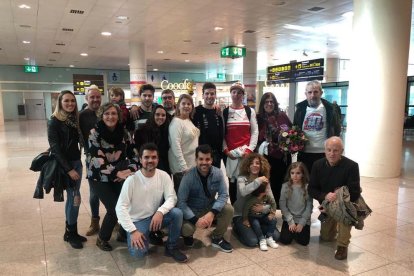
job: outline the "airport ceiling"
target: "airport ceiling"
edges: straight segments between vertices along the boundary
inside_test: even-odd
[[[128,69],[129,57],[129,41],[133,41],[145,43],[148,70],[206,73],[210,71],[232,73],[240,73],[240,59],[230,59],[220,58],[220,48],[230,45],[245,45],[248,51],[256,51],[258,55],[258,69],[263,69],[271,65],[287,63],[291,60],[304,60],[316,58],[333,57],[344,59],[350,59],[350,38],[352,30],[352,20],[353,0],[141,0],[0,0],[0,64],[16,65],[35,64],[40,66],[113,69]],[[103,36],[102,32],[110,32],[111,36]],[[84,52],[88,56],[80,56]]]

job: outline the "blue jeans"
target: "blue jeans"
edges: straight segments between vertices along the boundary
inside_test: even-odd
[[[277,224],[276,218],[272,219],[268,219],[268,214],[266,214],[259,217],[257,217],[249,216],[249,221],[251,225],[251,227],[255,233],[258,240],[264,239],[266,235],[267,238],[268,237],[273,236],[273,234],[276,228],[276,222]]]
[[[80,191],[80,187],[82,175],[82,164],[80,160],[75,160],[77,161],[70,161],[70,163],[75,171],[79,174],[80,178],[79,180],[75,181],[71,180],[73,187],[68,187],[66,188],[67,198],[65,208],[65,214],[68,225],[73,225],[77,223],[77,221],[79,210],[81,199]],[[75,196],[78,200],[75,201]]]
[[[163,217],[162,226],[163,228],[168,226],[169,233],[166,246],[170,249],[177,248],[177,242],[180,236],[183,219],[183,214],[181,210],[174,207]],[[144,242],[145,246],[143,249],[135,248],[131,246],[131,240],[130,233],[127,233],[127,239],[128,249],[131,256],[138,258],[142,258],[147,254],[149,246],[149,242],[150,224],[153,216],[152,216],[133,223],[138,231],[144,234],[145,238]]]
[[[256,247],[258,243],[258,239],[255,233],[251,227],[247,227],[243,224],[243,220],[241,216],[237,216],[233,218],[233,230],[235,234],[236,234],[239,241],[246,246],[251,247]],[[273,233],[273,239],[276,241],[280,238],[280,233],[277,228],[276,228],[274,232]]]

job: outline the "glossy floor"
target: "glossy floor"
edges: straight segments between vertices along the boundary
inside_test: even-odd
[[[414,193],[414,164],[412,160],[414,153],[414,133],[406,133],[404,141],[403,166],[403,177],[386,179],[370,178],[362,178],[363,196],[375,212],[366,221],[364,231],[352,230],[352,238],[347,262],[334,260],[335,243],[319,243],[319,225],[316,212],[312,217],[312,232],[311,243],[306,248],[295,244],[264,252],[256,248],[246,248],[230,235],[230,229],[226,235],[236,249],[230,254],[219,252],[211,247],[207,231],[197,233],[196,237],[200,240],[193,249],[185,250],[190,259],[187,264],[177,264],[170,258],[164,257],[162,248],[152,247],[150,256],[143,260],[138,261],[129,257],[125,244],[110,240],[115,250],[111,252],[104,252],[95,247],[96,236],[90,237],[82,250],[72,249],[62,238],[64,230],[64,203],[54,203],[51,195],[45,195],[45,199],[37,200],[32,198],[38,174],[28,170],[31,159],[38,153],[47,148],[46,124],[44,121],[8,122],[0,130],[0,275],[174,275],[357,275],[414,275]],[[90,213],[88,201],[88,186],[85,180],[81,183],[83,200],[79,216],[79,229],[81,234],[85,233],[90,221]],[[105,209],[101,206],[101,214]]]

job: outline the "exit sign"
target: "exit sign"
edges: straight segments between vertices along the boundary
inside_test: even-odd
[[[232,46],[228,46],[222,48],[220,53],[222,58],[236,58],[245,57],[246,55],[246,48],[242,47]]]
[[[32,65],[25,65],[24,68],[24,72],[27,73],[38,73],[39,71],[39,70],[38,66]]]

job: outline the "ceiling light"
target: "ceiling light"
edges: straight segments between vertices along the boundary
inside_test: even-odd
[[[186,61],[185,59],[185,62],[189,62],[191,61],[187,59]]]
[[[190,40],[183,40],[183,42],[184,42],[188,43],[192,41]]]
[[[79,55],[84,56],[85,56],[85,57],[89,55],[86,53],[82,53]]]
[[[30,44],[32,42],[24,40],[24,41],[21,42],[25,44]]]
[[[156,68],[154,68],[153,71],[158,71],[158,69]]]
[[[347,12],[341,15],[343,16],[341,17],[348,18],[346,19],[351,18],[353,17],[353,12],[351,11],[349,12]]]
[[[243,44],[238,44],[237,47],[245,47],[245,45]]]
[[[127,20],[128,18],[128,16],[125,16],[122,15],[115,17],[120,20]]]
[[[220,43],[218,42],[211,42],[210,44],[214,45],[218,45]]]
[[[76,67],[73,65],[69,65],[69,67],[74,68],[72,67]]]
[[[104,36],[110,36],[113,35],[109,32],[101,32],[101,35]]]
[[[163,54],[165,52],[161,50],[160,50],[156,52],[159,54]]]
[[[219,31],[224,29],[223,28],[218,26],[217,25],[214,29],[215,31]]]
[[[29,61],[31,59],[29,57],[25,57],[24,60]]]
[[[27,5],[23,4],[22,4],[18,6],[19,8],[24,9],[30,9],[31,7]]]
[[[180,54],[185,55],[190,54],[186,52],[183,52]]]

